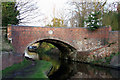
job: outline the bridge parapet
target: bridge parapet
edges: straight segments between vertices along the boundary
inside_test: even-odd
[[[43,40],[45,39],[49,39],[58,40],[68,44],[69,45],[70,45],[76,49],[78,51],[84,51],[91,50],[93,48],[100,47],[102,43],[103,44],[104,44],[104,40],[108,40],[109,36],[109,28],[111,27],[106,27],[100,28],[95,31],[90,31],[86,28],[58,28],[44,27],[40,27],[24,26],[11,26],[12,28],[11,27],[12,35],[13,43],[12,43],[14,48],[17,53],[24,53],[24,51],[28,45],[29,45],[37,41]]]

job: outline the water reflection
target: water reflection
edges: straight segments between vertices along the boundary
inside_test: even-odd
[[[65,60],[60,61],[60,64],[61,62],[59,69],[55,72],[52,73],[54,74],[49,75],[50,80],[69,80],[67,79],[71,80],[75,78],[120,78],[120,76],[117,76],[120,74],[120,70],[113,69],[100,67],[91,65],[89,64],[80,63],[67,61]]]
[[[48,54],[50,55],[46,55],[50,58],[50,62],[52,62],[53,67],[49,73],[48,76],[50,79],[51,80],[72,80],[76,78],[78,79],[81,78],[120,78],[119,73],[120,75],[120,70],[108,68],[101,67],[88,64],[81,63],[75,62],[64,60],[60,60],[58,56],[60,55],[57,55],[57,56],[50,54],[52,55]]]

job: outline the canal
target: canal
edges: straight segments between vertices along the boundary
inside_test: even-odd
[[[68,61],[69,60],[64,60],[58,59],[60,58],[56,55],[57,56],[53,55],[48,55],[50,59],[49,62],[53,63],[52,64],[52,69],[51,67],[50,71],[47,71],[47,75],[50,80],[70,80],[84,78],[120,78],[119,73],[120,75],[120,70],[116,69],[102,67],[89,64],[82,63],[78,62]],[[40,68],[41,65],[37,67],[34,66],[36,66],[36,62],[33,66],[32,64],[25,68],[20,70],[14,71],[10,74],[8,76],[8,74],[4,77],[7,78],[17,78],[15,77],[20,76],[22,78],[23,76],[23,78],[27,76],[27,78],[30,78],[33,73],[33,72],[39,68]],[[36,73],[34,73],[34,74],[38,74]],[[37,77],[32,77],[34,78],[35,78]],[[2,79],[5,80],[7,79]],[[44,61],[43,59],[42,61]],[[48,62],[47,60],[46,62]],[[37,78],[39,78],[38,76]]]
[[[72,80],[76,78],[78,79],[83,78],[120,78],[119,73],[120,75],[120,70],[116,69],[107,68],[93,65],[89,64],[88,64],[77,62],[70,61],[57,59],[52,56],[51,58],[55,60],[51,60],[54,61],[58,61],[53,63],[59,63],[59,67],[56,71],[56,67],[55,69],[56,66],[53,66],[53,67],[49,73],[48,76],[50,80]],[[56,65],[58,66],[58,64]]]

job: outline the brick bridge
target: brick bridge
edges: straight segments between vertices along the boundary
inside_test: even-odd
[[[86,28],[78,28],[70,27],[72,28],[64,27],[65,28],[57,27],[43,27],[25,26],[18,26],[12,25],[14,26],[8,26],[8,38],[12,40],[12,44],[14,48],[15,53],[22,54],[24,54],[26,49],[32,44],[38,42],[46,42],[51,43],[57,47],[62,53],[61,57],[64,58],[68,58],[74,60],[79,61],[81,56],[87,52],[87,54],[90,54],[95,52],[99,50],[100,49],[104,48],[104,53],[107,53],[111,51],[109,50],[116,51],[116,50],[117,49],[113,50],[115,48],[112,48],[108,50],[108,43],[111,42],[112,42],[117,39],[116,34],[119,32],[113,32],[111,31],[111,27],[106,27],[100,28],[95,31],[90,31]]]

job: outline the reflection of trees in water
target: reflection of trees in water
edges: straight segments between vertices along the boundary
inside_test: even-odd
[[[48,61],[52,63],[52,68],[48,75],[48,76],[52,74],[58,70],[60,66],[59,55],[59,51],[54,51],[59,49],[52,50],[54,49],[51,49],[46,52],[48,53],[44,53],[41,57],[40,55],[41,58],[40,59]]]
[[[48,75],[51,80],[64,80],[70,78],[73,79],[72,78],[116,78],[120,77],[118,75],[120,72],[120,71],[114,70],[109,68],[105,68],[92,65],[81,63],[74,62],[68,61],[61,61],[57,58],[59,58],[59,50],[57,53],[56,50],[52,50],[54,49],[50,50],[49,48],[47,52],[46,49],[42,49],[44,50],[45,50],[45,51],[44,55],[42,54],[41,58],[42,60],[46,60],[52,62],[53,67],[49,73]],[[44,51],[42,52],[43,53]]]
[[[39,55],[35,52],[31,52],[27,50],[25,53],[25,56],[31,58],[35,60],[39,60]]]
[[[48,77],[52,80],[63,80],[68,79],[68,77],[72,76],[74,74],[75,68],[73,68],[73,66],[76,66],[69,63],[70,62],[61,61],[61,64],[58,70]],[[72,74],[71,75],[71,73],[72,73]],[[71,67],[71,66],[72,66],[72,67]]]
[[[52,59],[49,61],[52,62],[52,68],[48,75],[49,77],[51,75],[58,70],[60,66],[60,62],[56,60]]]
[[[118,75],[115,76],[112,72],[111,74],[112,69],[115,73],[119,74],[117,73],[119,72],[120,74],[120,71],[117,72],[117,70],[108,68],[100,67],[88,64],[81,63],[71,62],[61,61],[61,64],[58,70],[48,77],[52,80],[63,80],[71,78],[70,79],[72,80],[74,78],[118,78]]]
[[[113,73],[112,75],[111,70],[115,71],[117,70],[113,69],[101,67],[96,66],[87,64],[77,64],[77,74],[73,74],[75,75],[71,78],[118,78],[118,76],[114,77],[116,76],[113,76]],[[118,71],[119,72],[120,74],[120,71]]]

